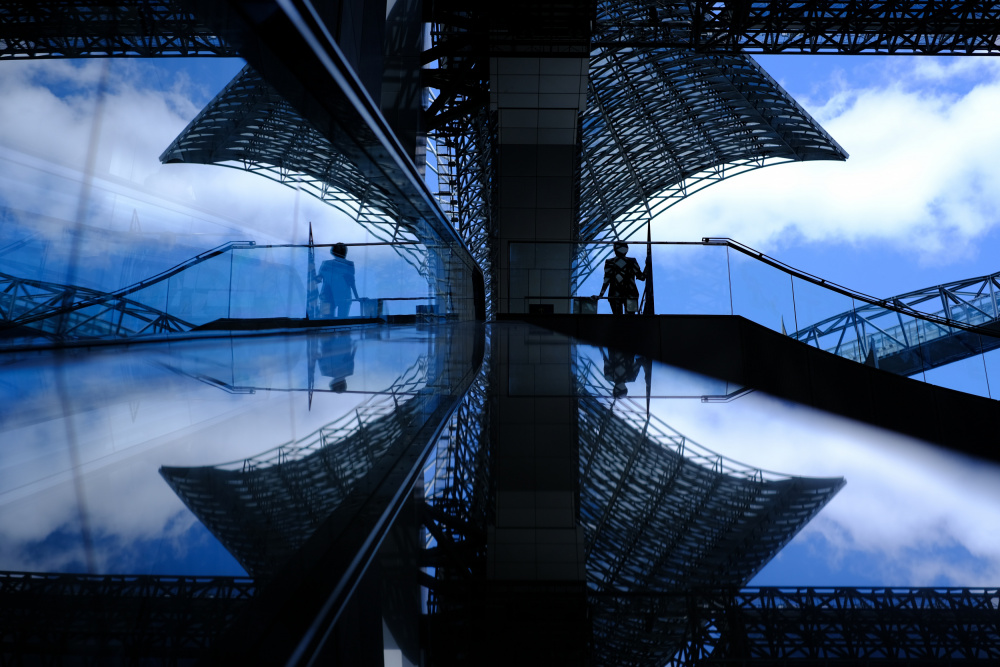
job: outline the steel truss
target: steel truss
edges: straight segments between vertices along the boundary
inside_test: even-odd
[[[702,587],[739,587],[751,579],[844,485],[844,478],[803,478],[768,472],[731,461],[698,445],[629,400],[598,398],[595,393],[603,388],[602,378],[588,362],[579,368],[580,516],[585,533],[588,583],[592,592],[595,664],[622,665],[661,665],[683,646],[686,610],[682,604],[653,614],[636,614],[629,596]],[[625,603],[613,596],[621,592]]]
[[[270,577],[302,546],[322,523],[348,500],[367,476],[382,464],[383,456],[422,423],[428,389],[428,358],[422,357],[384,393],[373,395],[355,410],[301,438],[285,443],[251,458],[215,466],[195,468],[163,467],[160,473],[179,497],[252,576]]]
[[[905,375],[910,375],[932,368],[944,365],[1000,347],[1000,272],[918,290],[883,300],[886,306],[866,303],[794,332],[792,337],[837,355]],[[927,314],[932,319],[922,319],[906,313]],[[982,329],[983,335],[969,328]]]
[[[199,21],[178,2],[170,0],[125,0],[112,3],[75,0],[11,0],[0,4],[0,58],[46,58],[204,56],[238,57],[236,50],[222,42],[214,31]]]
[[[436,296],[445,300],[451,292],[449,272],[437,266],[448,267],[450,259],[450,249],[422,226],[404,220],[388,193],[368,178],[349,156],[340,151],[248,65],[198,115],[159,157],[165,163],[215,164],[254,173],[296,189],[301,189],[349,216],[379,240],[389,244],[426,279]]]
[[[424,56],[427,61],[436,63],[436,68],[424,70],[424,83],[435,91],[425,112],[428,139],[437,158],[438,199],[449,220],[472,253],[484,275],[488,319],[493,319],[496,308],[493,297],[499,265],[499,249],[497,245],[497,203],[495,169],[498,140],[497,113],[489,111],[489,64],[482,40],[486,19],[474,10],[447,14],[437,7],[434,22],[431,27],[432,47]]]
[[[1000,624],[998,620],[999,589],[941,588],[885,588],[798,588],[696,589],[682,593],[634,597],[594,594],[599,603],[623,609],[622,621],[666,617],[684,609],[685,632],[681,650],[666,664],[672,667],[707,665],[847,665],[888,663],[921,664],[959,664],[1000,659]]]
[[[0,662],[7,664],[64,664],[74,656],[73,664],[108,664],[109,659],[130,664],[153,660],[165,665],[187,664],[200,657],[227,628],[257,591],[256,583],[249,578],[146,575],[100,575],[12,572],[0,572]]]
[[[748,2],[637,0],[629,2],[602,0],[598,4],[595,44],[601,46],[627,43],[637,47],[650,46],[687,49],[709,53],[905,54],[910,55],[987,55],[1000,53],[1000,8],[994,2],[974,1],[938,2],[850,2],[829,0]]]
[[[143,290],[173,277],[192,267],[232,250],[255,248],[255,242],[230,242],[201,253],[160,273],[113,292],[105,292],[73,285],[66,285],[22,278],[0,274],[0,330],[31,326],[32,331],[54,339],[79,338],[122,338],[146,334],[171,333],[191,330],[196,326],[133,298]]]
[[[615,45],[591,53],[589,103],[582,117],[583,141],[580,181],[580,239],[606,242],[627,238],[656,216],[688,196],[712,184],[747,171],[788,161],[846,160],[847,154],[822,127],[749,57],[740,55],[707,55],[684,51]],[[578,285],[610,255],[611,245],[582,246],[573,272]]]
[[[454,417],[438,442],[424,475],[422,522],[426,530],[422,565],[435,568],[435,576],[424,582],[430,589],[427,604],[429,613],[440,613],[451,604],[447,597],[438,594],[441,583],[470,582],[483,579],[486,573],[486,528],[494,519],[492,497],[491,452],[489,435],[490,421],[489,388],[495,379],[491,369],[490,333],[486,330],[483,363]]]
[[[194,325],[120,294],[108,293],[82,287],[21,278],[0,273],[0,330],[31,325],[31,333],[55,340],[70,338],[122,338],[146,334],[172,333],[191,330]]]

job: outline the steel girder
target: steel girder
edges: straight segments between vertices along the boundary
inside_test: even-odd
[[[47,336],[58,339],[75,338],[118,338],[149,334],[178,332],[191,330],[195,325],[142,302],[139,295],[143,290],[182,273],[186,270],[231,250],[256,247],[254,242],[230,242],[201,253],[160,273],[113,292],[104,292],[79,286],[58,284],[0,274],[0,330],[29,326]]]
[[[252,172],[294,188],[300,188],[351,217],[380,240],[386,242],[404,242],[429,241],[419,237],[415,229],[403,222],[391,198],[293,108],[248,65],[201,111],[162,154],[159,159],[165,163],[215,164]],[[427,254],[410,245],[398,245],[395,250],[425,277],[430,275],[427,264]]]
[[[1000,272],[918,290],[883,300],[887,307],[865,302],[852,310],[828,318],[792,333],[792,337],[840,356],[905,375],[910,375],[1000,347]],[[907,313],[927,314],[928,320]]]
[[[119,293],[108,293],[82,287],[20,278],[0,273],[0,330],[31,326],[32,332],[54,339],[79,338],[121,338],[147,334],[169,333],[191,330],[195,325]]]
[[[201,23],[179,3],[168,0],[125,0],[118,2],[89,2],[85,0],[12,0],[0,4],[0,58],[44,58],[206,56],[238,57],[236,50],[223,43],[214,30]]]
[[[257,585],[249,578],[151,575],[98,575],[54,573],[0,572],[0,662],[8,664],[135,664],[146,662],[168,665],[188,664],[198,659],[234,621],[245,606],[257,594]]]
[[[489,110],[488,24],[482,9],[450,7],[443,3],[434,7],[434,22],[431,26],[432,47],[423,55],[426,62],[434,62],[438,67],[423,70],[424,83],[432,90],[424,117],[429,141],[437,158],[438,200],[452,224],[468,247],[484,274],[487,299],[487,319],[494,319],[496,308],[493,296],[499,265],[499,249],[497,245],[497,199],[495,166],[497,158],[498,134],[497,113]]]
[[[885,1],[865,2],[828,0],[747,2],[644,0],[621,1],[603,0],[598,3],[598,17],[595,29],[595,43],[601,46],[626,43],[636,46],[657,46],[715,53],[903,54],[912,55],[991,55],[1000,53],[1000,8],[994,2],[976,1]]]
[[[942,588],[754,588],[737,591],[694,591],[687,597],[689,643],[671,664],[679,665],[844,664],[872,664],[884,661],[911,664],[955,664],[1000,660],[1000,592],[996,589]]]
[[[160,473],[178,496],[252,576],[267,578],[279,570],[329,516],[348,500],[365,478],[381,465],[383,457],[408,434],[411,424],[418,423],[425,406],[428,360],[422,357],[385,392],[372,396],[355,410],[301,438],[285,443],[251,458],[220,465],[198,468],[162,467]]]
[[[587,536],[588,576],[597,590],[667,590],[680,587],[737,585],[745,583],[789,541],[845,484],[842,478],[803,478],[767,472],[738,464],[707,450],[626,401],[611,402],[590,395],[580,400],[581,465],[582,469],[581,514]]]
[[[845,160],[848,155],[799,104],[748,56],[698,54],[688,51],[617,46],[594,51],[591,58],[589,103],[582,119],[583,141],[580,181],[580,239],[587,241],[610,241],[634,234],[641,226],[687,196],[721,180],[757,168],[788,161]],[[583,250],[574,271],[579,282],[597,267],[610,251],[610,245]]]

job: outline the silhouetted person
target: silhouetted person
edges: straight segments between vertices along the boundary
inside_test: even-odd
[[[608,348],[601,351],[604,361],[604,378],[614,384],[612,394],[615,399],[628,395],[626,384],[636,381],[640,369],[646,365],[646,357]]]
[[[336,243],[331,248],[332,260],[323,261],[316,278],[322,282],[320,297],[321,305],[321,315],[325,317],[345,318],[349,316],[352,298],[359,299],[356,287],[354,262],[346,260],[347,248],[344,243]]]
[[[608,291],[609,303],[614,314],[619,315],[623,313],[632,314],[637,313],[639,294],[636,279],[645,281],[646,277],[635,258],[627,257],[628,248],[627,244],[622,242],[615,242],[614,247],[615,256],[605,261],[604,272],[604,279],[599,297],[603,296],[606,290]]]
[[[354,374],[355,366],[354,362],[356,347],[355,341],[349,336],[335,335],[323,339],[321,343],[321,349],[318,361],[321,374],[330,378],[330,389],[335,392],[342,393],[347,390],[347,383],[346,378]]]

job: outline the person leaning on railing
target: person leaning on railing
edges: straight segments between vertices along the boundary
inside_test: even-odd
[[[346,245],[342,243],[336,243],[331,248],[332,259],[323,262],[317,275],[317,280],[323,281],[320,296],[320,308],[322,317],[347,318],[349,314],[353,295],[354,299],[359,299],[355,281],[355,270],[354,263],[346,259],[347,251]]]
[[[638,262],[635,258],[627,257],[628,247],[625,242],[615,242],[614,247],[615,256],[605,261],[604,270],[604,279],[600,294],[592,297],[595,300],[604,296],[605,291],[608,290],[608,300],[614,314],[636,314],[639,306],[639,292],[636,283],[636,279],[645,281],[646,277]]]

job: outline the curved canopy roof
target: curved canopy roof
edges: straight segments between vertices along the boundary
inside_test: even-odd
[[[581,241],[624,239],[641,224],[693,192],[732,175],[779,162],[814,160],[845,160],[848,154],[749,56],[700,54],[676,49],[621,47],[594,50],[591,57],[588,105],[582,120],[583,138],[579,211]],[[577,271],[586,275],[600,258],[598,252]]]

